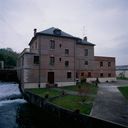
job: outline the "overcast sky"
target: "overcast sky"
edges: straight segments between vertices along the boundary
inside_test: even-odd
[[[37,31],[41,31],[48,28],[52,27],[56,27],[70,34],[78,37],[83,38],[83,36],[87,36],[89,41],[96,44],[95,49],[95,55],[100,56],[111,56],[116,57],[116,65],[124,64],[128,64],[128,0],[0,0],[0,48],[4,48],[9,47],[16,51],[21,52],[24,48],[28,47],[28,44],[31,39],[33,35],[33,29],[37,27]]]

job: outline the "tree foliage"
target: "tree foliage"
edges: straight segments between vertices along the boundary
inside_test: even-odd
[[[14,52],[11,48],[1,48],[0,51],[0,61],[4,61],[4,67],[7,68],[12,68],[16,66],[16,62],[18,57],[18,53]]]

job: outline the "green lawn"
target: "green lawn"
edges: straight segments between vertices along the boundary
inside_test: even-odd
[[[85,96],[87,97],[84,96],[84,97],[72,95],[65,95],[67,96],[60,97],[53,100],[51,102],[62,107],[73,111],[77,109],[81,110],[80,111],[80,113],[89,114],[90,114],[91,108],[92,110],[92,104],[93,106],[92,102],[93,100],[89,97]]]
[[[124,86],[126,87],[118,87],[121,93],[128,99],[128,86]]]
[[[117,80],[128,80],[128,78],[126,77],[117,77]]]
[[[29,89],[25,90],[27,91],[31,91],[31,92],[40,96],[43,97],[47,94],[49,94],[49,97],[53,97],[61,95],[59,96],[61,97],[58,97],[53,99],[49,99],[49,102],[53,102],[52,103],[67,109],[74,111],[77,109],[81,110],[80,111],[80,113],[89,114],[90,114],[91,108],[92,110],[93,102],[94,101],[98,88],[95,84],[82,83],[84,84],[82,84],[71,86],[62,87],[62,90],[60,89],[57,90],[53,88],[43,88]],[[65,95],[61,96],[63,89],[65,90],[65,93],[67,89],[69,91],[67,92],[74,91],[79,92],[77,96],[77,93],[75,93],[75,95],[68,93],[71,95]],[[82,95],[78,95],[80,94],[84,94],[82,93],[86,94],[84,96]],[[87,94],[89,95],[86,95]]]
[[[34,88],[32,89],[26,89],[26,91],[29,91],[42,97],[43,97],[47,94],[50,96],[48,97],[53,97],[57,96],[61,94],[62,93],[56,90],[51,89],[53,88]]]
[[[61,87],[66,90],[77,91],[81,91],[79,90],[84,91],[89,94],[96,94],[98,89],[98,88],[95,84],[83,83],[82,84],[74,85],[75,86],[71,86]],[[79,89],[79,87],[80,87],[80,88]]]

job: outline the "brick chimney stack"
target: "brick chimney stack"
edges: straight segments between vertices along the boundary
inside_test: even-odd
[[[36,35],[37,29],[35,27],[34,32],[34,37]]]

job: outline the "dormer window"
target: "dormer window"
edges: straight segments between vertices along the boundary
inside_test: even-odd
[[[61,35],[61,30],[60,29],[56,29],[52,32],[56,35],[60,35],[59,36]]]

